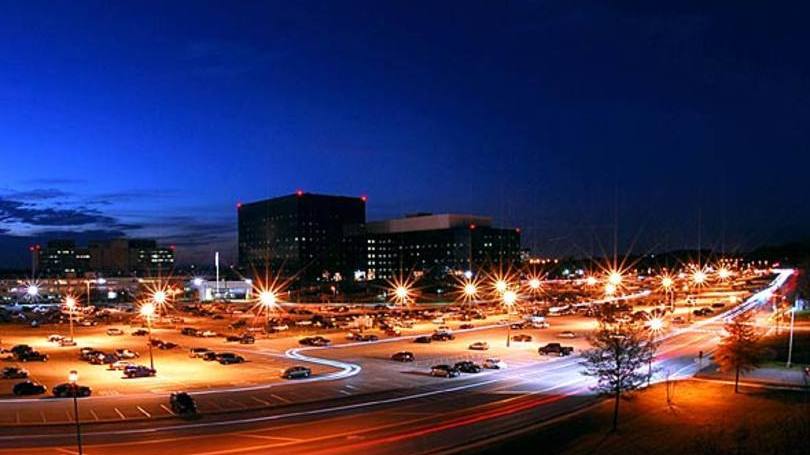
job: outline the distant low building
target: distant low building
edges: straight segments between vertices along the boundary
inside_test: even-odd
[[[79,247],[73,240],[54,240],[47,243],[46,247],[40,250],[36,257],[38,274],[47,277],[82,277],[89,273],[96,273],[108,275],[149,275],[163,273],[168,274],[174,266],[174,248],[158,246],[156,240],[140,239],[112,239],[110,240],[90,241],[87,247]]]
[[[367,223],[365,229],[367,279],[388,279],[415,271],[438,276],[457,271],[476,270],[498,264],[519,264],[521,259],[520,229],[494,228],[490,217],[459,214],[440,214],[418,213],[401,218]]]

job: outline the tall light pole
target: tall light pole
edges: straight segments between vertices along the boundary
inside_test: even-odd
[[[276,305],[277,301],[277,296],[273,291],[269,290],[264,290],[260,292],[259,297],[260,304],[261,304],[265,311],[265,332],[269,334],[267,326],[269,325],[270,319],[270,313],[272,308]]]
[[[512,290],[506,290],[502,296],[502,300],[507,309],[507,333],[506,346],[509,347],[511,339],[511,321],[512,307],[517,300],[517,293]]]
[[[75,370],[71,370],[68,377],[73,397],[74,413],[74,417],[76,429],[76,433],[78,454],[82,455],[83,451],[81,434],[81,430],[77,396],[78,398],[78,389],[79,387],[77,383],[78,377],[78,372]]]
[[[145,317],[147,321],[148,333],[148,347],[150,359],[150,367],[153,371],[154,369],[153,348],[152,344],[152,340],[151,319],[154,313],[155,309],[153,303],[146,303],[141,306],[140,311],[141,315]]]
[[[790,311],[791,311],[789,342],[788,355],[786,366],[787,368],[791,368],[792,359],[793,339],[794,331],[795,313],[797,308],[794,300],[794,304]]]
[[[74,314],[75,308],[77,303],[75,298],[71,296],[66,296],[65,304],[69,311],[69,323],[70,339],[73,340],[74,338],[74,333],[73,324]]]

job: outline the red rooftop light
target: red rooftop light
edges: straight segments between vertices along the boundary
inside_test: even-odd
[[[297,190],[296,191],[296,195],[299,197],[303,196],[304,193],[303,190],[299,189]]]
[[[470,224],[469,226],[469,230],[470,229],[472,230],[476,228],[476,225],[474,224]]]
[[[236,207],[238,209],[242,208],[243,204],[241,202],[237,202]]]
[[[360,199],[364,202],[367,202],[368,198],[366,195],[361,195]]]

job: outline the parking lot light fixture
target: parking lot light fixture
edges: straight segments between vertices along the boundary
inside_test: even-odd
[[[81,430],[78,406],[78,372],[74,370],[69,371],[68,380],[72,394],[74,409],[74,419],[76,428],[77,446],[78,454],[83,454],[83,451],[81,435]]]

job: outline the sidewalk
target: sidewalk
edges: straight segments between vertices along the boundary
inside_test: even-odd
[[[801,365],[788,369],[781,367],[766,367],[760,368],[740,376],[740,381],[741,385],[745,383],[756,384],[763,386],[810,388],[810,379],[805,376],[803,370],[805,366]],[[696,379],[701,379],[721,381],[730,381],[733,383],[735,378],[733,373],[723,373],[717,370],[717,366],[712,364],[699,371],[695,376]]]

